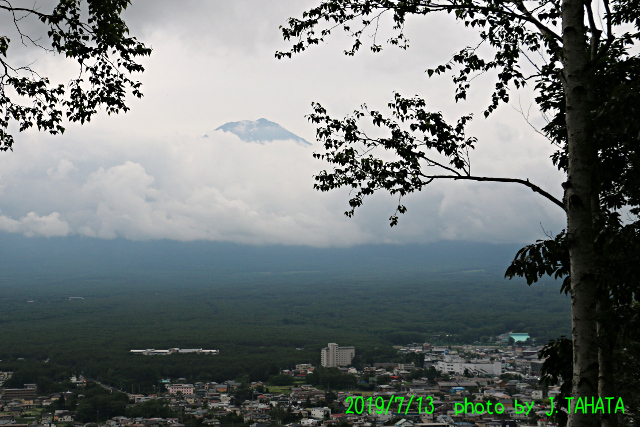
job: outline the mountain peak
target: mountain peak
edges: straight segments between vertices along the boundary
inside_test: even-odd
[[[302,145],[311,145],[309,142],[287,130],[278,124],[263,118],[254,121],[248,120],[233,122],[229,122],[215,129],[217,131],[221,131],[233,133],[245,142],[264,142],[280,140],[293,140]]]

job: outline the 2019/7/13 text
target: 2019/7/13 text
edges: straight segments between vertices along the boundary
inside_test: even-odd
[[[387,401],[382,396],[365,398],[361,396],[347,397],[346,402],[348,406],[345,414],[355,414],[360,415],[366,412],[369,414],[377,413],[378,414],[388,414],[394,402],[397,404],[397,414],[401,413],[408,414],[412,403],[417,404],[417,409],[420,414],[425,413],[430,414],[434,412],[433,400],[432,396],[422,397],[409,396],[405,397],[392,395]]]

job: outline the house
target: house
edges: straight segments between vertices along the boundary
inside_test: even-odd
[[[74,420],[75,413],[70,411],[64,411],[60,410],[59,412],[58,410],[54,413],[54,417],[53,421],[55,422],[62,423],[72,423]]]
[[[308,370],[313,368],[313,366],[312,365],[307,363],[308,364],[296,364],[295,369],[298,370]]]
[[[252,420],[254,423],[263,424],[268,424],[272,421],[269,415],[254,411],[250,412],[249,412],[244,415],[244,422],[247,423]]]
[[[541,400],[545,398],[545,394],[543,390],[533,390],[532,393],[532,398],[537,400]]]
[[[15,423],[15,417],[12,415],[4,415],[0,414],[0,425],[13,424]]]
[[[22,415],[23,409],[21,405],[17,405],[9,408],[8,411],[11,415],[15,417],[19,417]]]
[[[414,427],[414,423],[411,421],[404,418],[394,424],[395,427]]]
[[[234,381],[230,380],[225,382],[228,386],[229,387],[229,391],[232,391],[240,387],[241,385],[241,383]]]
[[[478,384],[476,382],[470,381],[459,381],[455,382],[438,382],[438,386],[440,391],[448,391],[453,388],[456,387],[474,388],[478,388]]]
[[[77,377],[75,376],[71,376],[70,379],[71,383],[72,383],[77,386],[82,387],[86,386],[86,379],[82,376]]]
[[[317,407],[315,408],[311,408],[311,417],[315,419],[321,420],[325,418],[326,417],[330,417],[331,415],[331,409],[327,407]]]

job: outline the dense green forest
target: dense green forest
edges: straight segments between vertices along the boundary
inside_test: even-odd
[[[487,257],[486,248],[469,245],[430,248],[417,246],[332,249],[245,248],[241,246],[215,246],[207,252],[206,246],[169,253],[148,253],[148,243],[113,242],[125,248],[94,269],[85,259],[99,256],[85,248],[52,252],[32,269],[18,273],[15,265],[28,262],[27,250],[11,265],[7,259],[20,255],[3,254],[4,274],[0,279],[0,370],[45,360],[70,374],[82,374],[128,390],[134,377],[137,386],[150,389],[161,378],[220,381],[244,376],[252,380],[263,380],[296,363],[319,363],[319,350],[329,342],[355,346],[360,356],[369,354],[368,358],[384,357],[384,352],[376,355],[375,348],[412,342],[469,343],[509,331],[527,331],[541,343],[569,332],[569,299],[559,293],[558,283],[549,282],[529,287],[520,282],[503,280],[503,272],[510,259],[511,248],[494,246],[494,258]],[[220,349],[219,356],[192,355],[152,356],[131,355],[130,349],[166,349],[170,347]],[[31,370],[45,369],[32,365]]]

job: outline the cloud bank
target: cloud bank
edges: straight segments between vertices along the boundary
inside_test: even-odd
[[[477,183],[443,183],[430,186],[421,194],[410,195],[405,201],[410,211],[401,218],[400,225],[391,229],[387,220],[394,210],[396,199],[383,195],[372,196],[351,220],[342,214],[348,207],[348,191],[321,193],[313,190],[313,174],[329,166],[311,157],[314,148],[302,146],[293,140],[256,144],[248,143],[227,132],[208,131],[206,136],[168,136],[163,139],[120,138],[88,141],[46,138],[36,134],[22,143],[20,151],[3,155],[0,173],[2,208],[0,215],[0,230],[30,236],[58,236],[75,235],[104,239],[123,238],[133,240],[169,239],[182,241],[211,240],[253,244],[288,244],[318,246],[346,246],[365,243],[426,242],[447,239],[481,240],[499,242],[525,241],[541,236],[540,221],[552,228],[560,226],[562,217],[529,192],[516,186],[484,185]]]
[[[130,100],[131,111],[122,116],[99,114],[87,126],[68,124],[66,134],[56,139],[30,130],[18,135],[13,153],[0,153],[0,231],[36,236],[80,235],[88,238],[146,240],[214,240],[253,244],[288,244],[320,246],[345,246],[365,243],[426,242],[448,239],[522,243],[544,237],[544,229],[557,233],[565,223],[562,210],[528,190],[512,184],[446,182],[430,184],[422,193],[408,196],[403,203],[409,208],[397,227],[389,228],[388,217],[393,214],[398,199],[381,194],[368,198],[352,220],[345,217],[349,191],[319,193],[313,190],[313,175],[329,167],[310,156],[318,146],[306,147],[292,140],[258,144],[245,143],[230,133],[211,131],[223,123],[266,117],[313,143],[313,128],[303,116],[311,112],[310,101],[320,102],[336,119],[348,114],[362,102],[383,111],[396,90],[407,97],[415,93],[425,96],[430,110],[441,111],[450,120],[485,108],[493,86],[491,74],[477,78],[466,103],[454,103],[450,76],[427,79],[424,71],[443,62],[477,35],[443,16],[411,19],[406,28],[412,47],[407,51],[388,47],[378,55],[364,49],[353,59],[342,54],[353,40],[336,32],[327,42],[289,60],[276,61],[274,51],[290,49],[277,27],[318,1],[284,0],[278,2],[214,0],[210,2],[158,0],[152,4],[134,2],[125,15],[132,32],[154,49],[152,56],[144,59],[143,100]],[[489,120],[475,119],[468,131],[480,139],[472,160],[476,175],[526,178],[561,198],[563,176],[554,169],[549,159],[552,149],[510,106],[502,106]],[[16,42],[9,51],[24,63],[35,62],[56,83],[66,83],[77,71],[77,64],[35,49],[19,51]],[[534,95],[522,90],[514,107],[526,110]],[[387,20],[380,28],[382,40],[392,23]],[[545,124],[534,113],[530,121],[539,128]],[[37,22],[24,21],[37,37]]]

